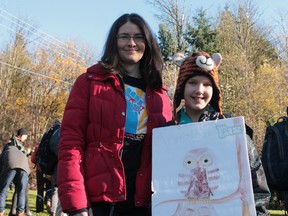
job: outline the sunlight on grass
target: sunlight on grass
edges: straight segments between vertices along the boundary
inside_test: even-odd
[[[271,215],[272,216],[282,216],[283,215],[284,216],[285,214],[284,210],[269,210],[269,211]]]
[[[30,190],[29,193],[28,197],[29,199],[29,204],[30,210],[33,214],[35,216],[49,216],[49,214],[46,210],[44,205],[44,212],[40,213],[36,213],[36,199],[37,191],[35,190]],[[9,214],[12,203],[12,198],[14,191],[15,190],[9,190],[8,196],[6,202],[5,216]]]

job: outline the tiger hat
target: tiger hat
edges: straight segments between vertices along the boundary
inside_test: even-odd
[[[212,106],[214,110],[222,114],[222,100],[221,93],[219,85],[218,72],[218,68],[220,65],[222,60],[222,56],[218,53],[213,54],[211,59],[209,54],[205,52],[195,52],[190,56],[186,57],[180,53],[176,53],[173,57],[172,61],[177,65],[180,66],[175,92],[173,100],[173,113],[175,117],[177,114],[178,108],[181,104],[181,100],[184,99],[184,88],[187,80],[194,76],[199,75],[203,75],[207,76],[211,79],[213,87],[213,94],[212,98],[210,102],[210,106]]]

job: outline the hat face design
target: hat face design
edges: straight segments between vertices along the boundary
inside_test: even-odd
[[[198,67],[211,71],[212,70],[214,66],[214,62],[213,62],[212,58],[208,57],[208,58],[204,56],[199,56],[197,57],[195,62]]]

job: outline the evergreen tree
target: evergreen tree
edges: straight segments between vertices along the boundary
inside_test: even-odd
[[[174,38],[169,30],[166,25],[162,24],[160,24],[158,34],[159,44],[164,60],[165,61],[166,61],[170,60],[173,55],[176,51],[177,47],[176,46],[175,38]]]
[[[214,30],[212,26],[213,26],[211,18],[207,18],[206,13],[203,9],[199,9],[197,15],[192,18],[193,20],[193,25],[188,25],[186,35],[185,33],[185,38],[187,42],[190,46],[192,52],[199,50],[202,50],[207,52],[211,54],[217,52],[218,52],[216,38],[217,33],[215,29]]]

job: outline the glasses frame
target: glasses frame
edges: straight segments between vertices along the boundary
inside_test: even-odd
[[[137,43],[144,43],[145,41],[146,40],[144,35],[140,33],[139,34],[131,35],[123,33],[117,35],[117,39],[122,42],[127,43],[131,41],[129,40],[133,39],[134,42]]]

